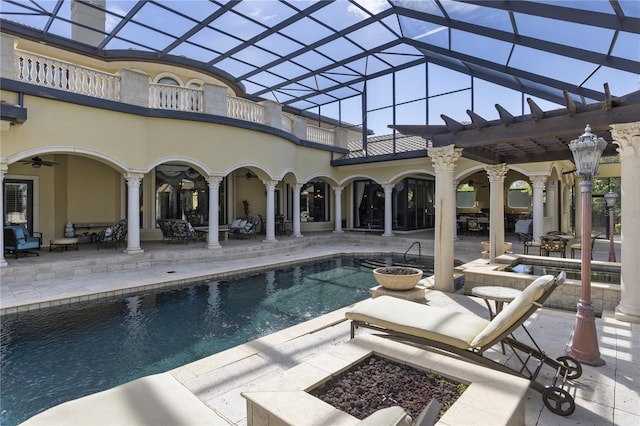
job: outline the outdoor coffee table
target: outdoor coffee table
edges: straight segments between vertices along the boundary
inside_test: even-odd
[[[62,251],[66,251],[70,248],[73,249],[78,250],[78,238],[60,238],[58,239],[54,239],[50,240],[50,245],[49,249],[50,252],[56,249]]]

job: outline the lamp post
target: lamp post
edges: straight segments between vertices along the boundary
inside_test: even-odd
[[[610,240],[609,255],[608,262],[616,262],[616,258],[614,246],[614,207],[618,197],[619,196],[610,189],[604,196],[608,208],[609,220],[609,238]]]
[[[595,325],[595,318],[591,301],[591,245],[586,243],[591,238],[592,214],[592,201],[591,197],[592,187],[591,176],[596,175],[601,155],[607,144],[603,138],[599,138],[591,132],[591,128],[587,124],[584,134],[569,143],[569,147],[572,152],[576,169],[576,174],[582,177],[581,185],[582,215],[581,239],[582,243],[581,254],[581,294],[577,305],[576,324],[574,330],[571,349],[566,353],[584,364],[595,366],[605,365],[605,361],[601,359]]]

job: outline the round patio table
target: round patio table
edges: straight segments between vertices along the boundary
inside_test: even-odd
[[[522,293],[522,291],[508,287],[496,286],[480,286],[472,288],[472,295],[483,298],[488,308],[490,319],[491,320],[502,311],[504,304],[512,301]],[[490,301],[495,302],[495,315],[491,306]],[[503,342],[501,342],[502,353],[505,354],[505,347]]]
[[[487,305],[491,321],[494,317],[494,316],[501,312],[505,302],[507,303],[513,300],[523,292],[519,290],[507,287],[497,286],[480,286],[472,288],[472,295],[482,298]],[[490,301],[495,302],[495,314],[491,306]]]

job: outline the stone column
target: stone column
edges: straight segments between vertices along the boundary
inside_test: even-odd
[[[121,69],[119,73],[121,78],[120,85],[120,102],[135,105],[147,108],[149,107],[150,96],[149,83],[149,76],[141,72],[127,69]]]
[[[537,176],[531,176],[530,179],[533,189],[533,227],[532,236],[535,241],[540,242],[540,236],[542,236],[544,232],[544,219],[543,196],[543,190],[545,187],[547,179],[547,175],[539,175]]]
[[[282,109],[282,105],[270,100],[266,100],[259,103],[265,107],[265,111],[264,124],[278,129],[282,129],[282,116],[283,118]]]
[[[124,177],[127,183],[127,224],[128,228],[127,233],[127,247],[125,250],[126,253],[131,254],[141,253],[145,251],[140,246],[140,193],[139,188],[144,175],[141,173],[124,173]]]
[[[293,196],[293,237],[301,237],[303,236],[300,231],[300,195],[303,184],[296,183],[293,187],[294,191]]]
[[[640,121],[637,122],[611,125],[613,142],[618,146],[617,150],[620,156],[621,168],[621,268],[621,299],[615,311],[615,318],[622,321],[640,323],[640,263],[637,258],[640,251],[640,196]]]
[[[8,166],[5,164],[0,164],[0,200],[5,200],[4,199],[4,178],[8,170]],[[0,267],[6,267],[8,264],[4,256],[4,231],[0,235]],[[4,202],[2,201],[0,204],[0,217],[4,218]]]
[[[278,182],[271,180],[272,181],[262,180],[267,190],[266,195],[266,239],[262,242],[273,242],[277,241],[275,237],[275,188]]]
[[[17,39],[8,35],[3,33],[4,34],[0,34],[0,55],[3,59],[0,63],[0,75],[8,79],[16,79],[16,68],[14,58]]]
[[[495,263],[495,258],[504,253],[504,180],[509,169],[508,164],[489,165],[485,166],[485,170],[489,178],[490,184],[490,227],[489,231],[490,244],[489,257],[490,263]]]
[[[393,236],[392,227],[393,212],[392,203],[392,191],[395,185],[391,184],[383,184],[382,186],[384,190],[385,198],[384,224],[384,232],[382,236],[390,237]]]
[[[223,179],[222,177],[216,176],[210,176],[206,178],[208,183],[209,191],[209,222],[208,233],[207,248],[212,249],[221,248],[219,241],[219,186]]]
[[[204,113],[222,116],[226,117],[228,114],[227,97],[226,88],[222,86],[205,83],[203,87],[203,101]]]
[[[297,116],[292,116],[292,133],[297,137],[302,140],[307,140],[307,123],[305,119],[301,117]]]
[[[457,188],[458,182],[455,178],[453,181],[453,198],[454,202],[453,215],[454,225],[453,232],[453,236],[454,242],[458,240],[457,228],[458,230],[457,219]]]
[[[454,292],[454,279],[453,275],[454,269],[454,251],[453,238],[455,202],[452,198],[455,166],[462,153],[462,148],[455,148],[453,144],[443,147],[428,147],[427,152],[433,163],[436,174],[435,213],[434,258],[434,273],[435,289],[450,292]]]
[[[342,208],[341,203],[341,195],[344,187],[338,186],[333,188],[335,196],[335,224],[334,233],[343,233],[342,226],[342,219],[341,212]]]

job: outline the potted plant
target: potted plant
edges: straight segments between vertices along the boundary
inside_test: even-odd
[[[422,278],[423,276],[423,271],[417,268],[401,266],[387,266],[374,269],[373,273],[376,280],[382,287],[391,290],[409,290],[415,287]]]

